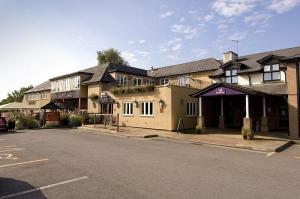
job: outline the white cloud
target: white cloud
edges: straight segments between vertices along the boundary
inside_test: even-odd
[[[180,22],[184,22],[185,20],[184,16],[183,18],[182,16],[180,19]]]
[[[137,54],[141,56],[146,57],[150,55],[150,53],[146,51],[137,50],[136,52],[135,50],[136,54]]]
[[[130,64],[133,63],[137,62],[137,59],[134,53],[128,52],[123,52],[122,51],[121,56],[125,58],[125,60],[129,62]]]
[[[193,27],[188,25],[184,25],[176,24],[172,26],[171,29],[172,32],[183,34],[185,35],[184,38],[187,39],[191,39],[197,36],[198,31],[199,31],[197,27]]]
[[[175,38],[172,40],[170,40],[166,43],[169,45],[173,44],[177,42],[179,42],[183,39],[179,38]]]
[[[270,14],[260,13],[254,13],[253,15],[247,16],[244,18],[244,20],[246,23],[252,25],[250,26],[255,26],[264,24],[268,24],[267,23],[272,16]]]
[[[139,44],[143,44],[147,41],[143,39],[142,39],[138,41]]]
[[[127,44],[131,45],[135,43],[135,42],[131,40],[127,42],[129,43]]]
[[[163,19],[171,16],[174,14],[172,11],[168,11],[166,12],[161,14],[160,17],[161,18]]]
[[[218,24],[217,28],[221,31],[225,32],[224,31],[228,28],[228,25],[224,23],[219,23],[221,24]]]
[[[269,9],[274,11],[280,14],[281,13],[283,13],[290,10],[296,6],[300,3],[300,0],[272,0],[272,2],[268,7]]]
[[[214,15],[213,14],[209,14],[205,16],[204,15],[203,19],[206,23],[207,22],[211,21],[214,17]]]
[[[179,58],[177,56],[173,55],[167,55],[167,58],[173,60],[177,60]]]
[[[172,48],[173,51],[176,51],[181,49],[182,45],[183,44],[175,44]]]
[[[205,57],[208,53],[209,52],[205,49],[193,49],[192,52],[197,58],[201,58]]]
[[[228,39],[231,40],[242,40],[246,37],[247,33],[246,31],[244,32],[236,32],[231,35],[231,37],[230,35]]]
[[[216,0],[212,5],[212,9],[217,13],[224,16],[229,17],[236,16],[240,16],[240,15],[250,11],[256,6],[256,0]]]

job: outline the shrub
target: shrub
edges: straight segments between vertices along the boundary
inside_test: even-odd
[[[17,118],[17,120],[15,124],[16,129],[33,129],[38,127],[38,123],[35,119],[35,118],[31,116],[27,116],[21,115]]]
[[[70,120],[68,115],[61,115],[60,120],[59,122],[60,126],[66,127],[69,126]]]
[[[27,128],[29,129],[33,129],[38,128],[38,122],[34,119],[36,118],[30,117],[28,117],[27,120]]]
[[[69,125],[72,127],[76,127],[81,126],[81,117],[80,116],[72,115],[69,120]]]
[[[16,121],[12,119],[9,119],[7,125],[9,131],[13,131],[15,129],[16,125]]]

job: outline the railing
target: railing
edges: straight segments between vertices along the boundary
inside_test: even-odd
[[[82,117],[82,124],[85,125],[92,125],[95,127],[99,127],[103,126],[105,129],[109,127],[116,127],[116,131],[119,132],[119,114],[107,114],[89,113],[84,113]]]

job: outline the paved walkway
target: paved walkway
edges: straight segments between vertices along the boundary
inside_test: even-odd
[[[198,144],[207,144],[221,146],[253,150],[267,152],[277,152],[282,150],[291,145],[291,141],[287,139],[283,138],[276,137],[271,134],[265,135],[256,135],[253,140],[243,140],[242,137],[238,131],[232,130],[221,131],[217,129],[213,129],[209,130],[204,134],[186,134],[173,132],[169,131],[148,129],[137,128],[127,127],[120,127],[120,131],[117,133],[115,128],[105,129],[103,127],[85,126],[79,128],[80,130],[96,132],[103,133],[108,133],[113,135],[131,137],[138,137],[142,138],[153,137],[157,136],[161,138],[167,139],[178,140]]]

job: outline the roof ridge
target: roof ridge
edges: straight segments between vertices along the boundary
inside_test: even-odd
[[[240,58],[238,59],[243,58],[256,55],[267,53],[270,53],[271,54],[278,51],[287,50],[298,48],[300,48],[300,46],[293,46],[295,47],[283,48],[282,48],[274,50],[267,51],[261,52],[250,54],[245,55],[237,57]]]
[[[177,64],[169,65],[161,67],[155,68],[153,69],[156,70],[164,68],[176,66],[180,65],[189,64],[196,62],[210,60],[208,59],[213,59],[217,61],[219,61],[217,59],[213,57],[209,57],[209,58],[202,59],[193,61],[185,62]],[[151,71],[151,69],[150,69],[146,71]]]

